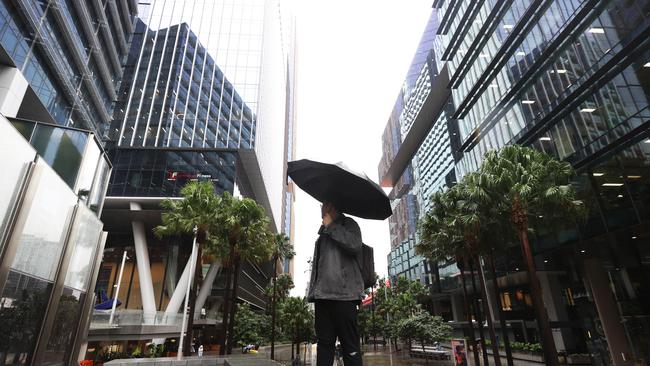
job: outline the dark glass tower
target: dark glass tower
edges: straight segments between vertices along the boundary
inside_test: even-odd
[[[556,348],[568,354],[587,354],[594,364],[625,365],[650,359],[650,324],[648,260],[650,233],[648,229],[650,194],[650,122],[649,107],[650,85],[650,1],[458,1],[436,0],[434,4],[440,22],[434,46],[438,74],[431,80],[431,98],[425,101],[418,117],[410,128],[402,131],[402,142],[396,156],[415,157],[436,122],[446,118],[448,129],[438,139],[448,139],[454,162],[453,174],[429,173],[426,178],[451,182],[478,168],[486,152],[510,144],[531,146],[571,163],[580,174],[573,180],[590,211],[588,222],[572,230],[554,232],[538,227],[532,244],[545,303],[550,319]],[[526,277],[519,249],[513,248],[495,256],[500,290],[502,309],[512,336],[516,341],[534,342],[538,340]],[[449,319],[464,320],[458,267],[447,262],[438,269],[437,311]],[[395,159],[383,176],[385,185],[395,185],[407,168],[407,159]]]

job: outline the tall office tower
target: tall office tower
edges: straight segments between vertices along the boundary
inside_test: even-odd
[[[98,291],[122,301],[118,314],[142,314],[140,318],[127,320],[117,327],[107,327],[99,309],[90,336],[89,349],[100,349],[111,346],[127,351],[138,343],[167,341],[167,349],[174,349],[180,325],[180,311],[186,288],[189,251],[188,238],[157,239],[151,230],[160,223],[160,202],[167,197],[178,197],[181,187],[191,180],[213,181],[217,193],[226,192],[252,198],[264,207],[277,231],[291,232],[293,196],[284,179],[287,159],[291,159],[295,148],[293,20],[279,1],[172,1],[158,0],[142,6],[124,76],[131,82],[123,84],[113,121],[105,136],[114,167],[102,216],[109,234],[97,284]],[[194,334],[207,347],[219,342],[225,277],[219,262],[206,262],[194,318]],[[239,279],[239,301],[259,311],[266,309],[266,298],[263,289],[268,285],[273,266],[269,262],[259,266],[248,263],[243,266]],[[118,281],[124,251],[128,255],[119,292],[112,290]],[[144,315],[157,313],[169,321],[161,325]],[[131,325],[147,325],[134,333]],[[290,271],[290,264],[277,266]]]
[[[126,55],[137,8],[134,1],[47,1],[3,0],[0,5],[0,167],[4,175],[0,188],[0,331],[0,365],[77,365],[79,348],[84,348],[88,326],[87,320],[93,301],[93,288],[105,237],[99,217],[111,167],[97,134],[108,124],[122,73],[122,59]]]
[[[510,144],[531,146],[572,164],[579,174],[572,181],[589,209],[589,220],[573,229],[557,232],[544,228],[536,228],[532,248],[556,349],[570,355],[589,355],[585,358],[594,364],[630,365],[650,359],[650,325],[648,261],[650,234],[648,228],[650,196],[650,122],[648,98],[650,94],[650,1],[630,1],[458,1],[436,0],[434,4],[441,24],[434,45],[438,75],[432,79],[431,97],[421,108],[427,114],[419,129],[417,120],[407,133],[396,155],[414,156],[416,150],[406,143],[409,139],[420,143],[442,118],[457,131],[448,128],[457,179],[477,169],[486,152]],[[530,342],[539,340],[524,263],[517,246],[494,255],[500,292],[502,316],[506,319],[511,340]],[[447,319],[464,320],[459,271],[454,263],[441,263],[436,275],[440,292],[434,297],[450,305],[438,307]],[[396,158],[384,178],[385,185],[394,185],[408,166]]]
[[[422,193],[432,191],[434,185],[439,189],[439,182],[431,182],[429,178],[432,172],[440,174],[434,170],[442,163],[436,144],[447,141],[437,132],[431,132],[426,145],[419,150],[417,156],[408,157],[407,167],[390,194],[394,214],[389,218],[391,241],[391,251],[388,256],[388,275],[394,280],[400,276],[419,281],[426,285],[431,284],[429,263],[423,258],[415,254],[413,249],[418,239],[416,233],[417,224],[423,203]],[[403,142],[403,137],[413,124],[423,104],[431,90],[431,78],[437,74],[433,52],[433,42],[438,26],[438,19],[435,11],[433,11],[424,31],[404,82],[390,116],[383,137],[383,154],[379,166],[379,177],[385,176],[395,160],[405,158],[397,155]],[[444,123],[439,127],[446,129]]]

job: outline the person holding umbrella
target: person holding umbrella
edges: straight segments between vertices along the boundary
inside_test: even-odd
[[[388,198],[380,187],[366,176],[349,170],[342,164],[327,164],[306,160],[288,162],[288,174],[299,187],[321,202],[321,216],[322,222],[315,245],[308,296],[308,301],[315,303],[315,328],[317,339],[317,366],[329,366],[333,364],[337,337],[343,350],[343,359],[346,366],[362,365],[362,359],[357,321],[358,307],[364,295],[364,281],[361,270],[363,241],[360,229],[355,220],[345,215],[346,213],[360,217],[375,219],[384,219],[392,214]]]

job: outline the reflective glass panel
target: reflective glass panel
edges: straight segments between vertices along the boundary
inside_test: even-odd
[[[32,354],[45,312],[62,251],[71,213],[76,203],[77,198],[55,172],[50,169],[45,162],[39,159],[36,168],[42,171],[37,181],[32,181],[37,187],[29,202],[25,202],[24,209],[29,210],[21,233],[14,233],[13,240],[17,240],[17,248],[0,301],[0,329],[13,331],[3,334],[3,354],[4,360],[0,359],[0,364],[13,365],[25,365],[31,362]]]

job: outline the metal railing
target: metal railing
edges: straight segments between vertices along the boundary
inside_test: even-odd
[[[167,314],[164,312],[146,312],[142,310],[120,310],[115,312],[112,324],[109,323],[110,317],[110,311],[94,310],[91,316],[91,328],[108,328],[112,327],[146,325],[169,326],[180,326],[182,321],[182,314]]]

